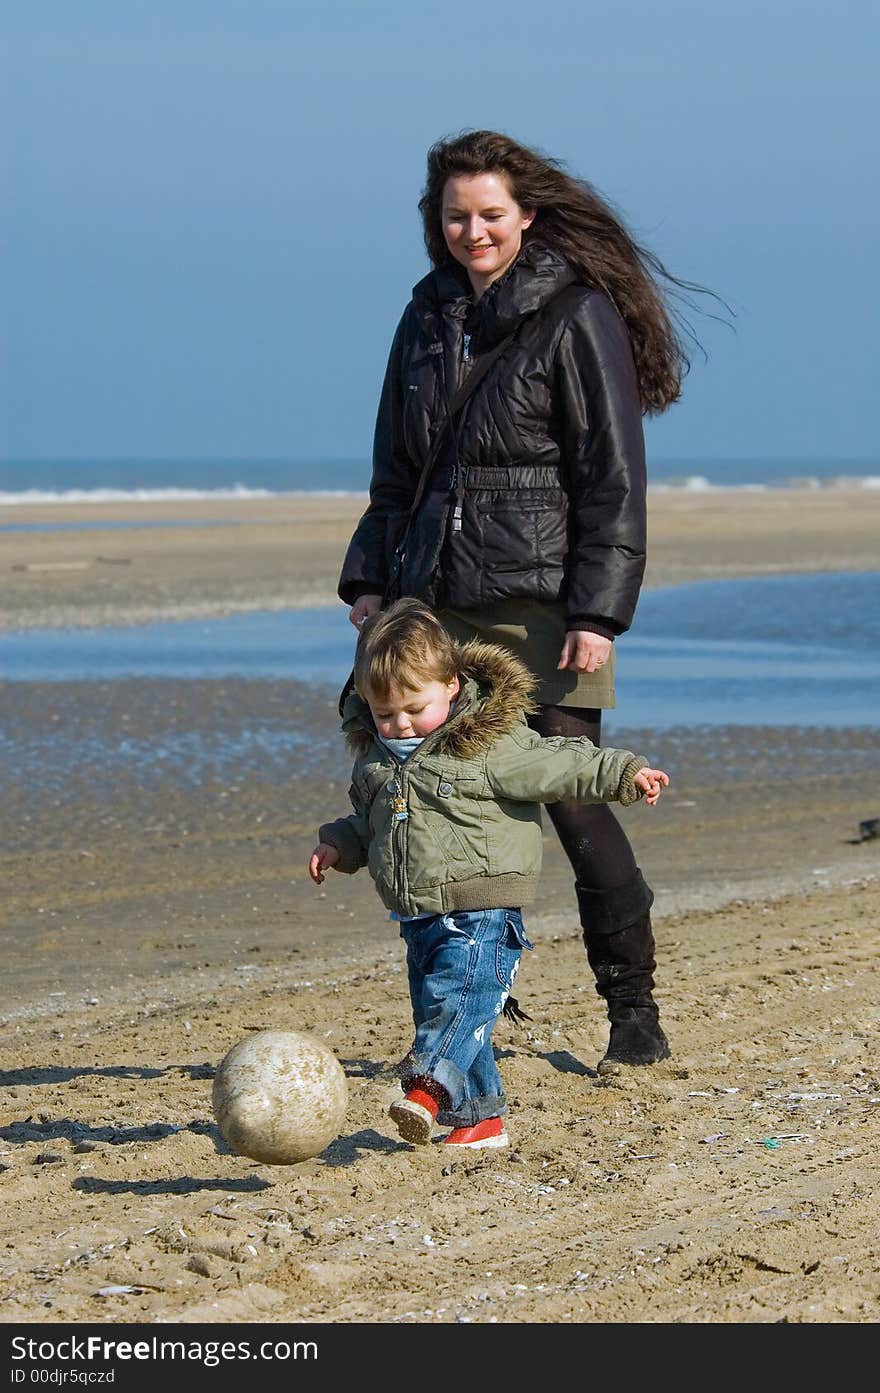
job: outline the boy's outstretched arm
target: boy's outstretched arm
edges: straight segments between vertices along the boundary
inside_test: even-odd
[[[340,853],[338,849],[328,843],[320,842],[313,851],[309,861],[309,875],[314,882],[319,885],[324,882],[324,870],[335,866],[340,859]]]
[[[638,772],[649,767],[646,759],[627,750],[596,746],[585,737],[542,737],[524,727],[511,732],[511,740],[496,745],[489,753],[486,772],[494,794],[515,800],[550,803],[570,800],[591,803],[615,801],[626,807],[644,797],[650,786],[637,783]],[[653,803],[660,795],[656,777],[650,784]],[[652,770],[655,777],[663,771]]]
[[[633,785],[644,793],[644,801],[648,804],[653,806],[658,802],[663,788],[668,787],[669,783],[669,776],[663,771],[645,766],[640,769],[633,779]]]

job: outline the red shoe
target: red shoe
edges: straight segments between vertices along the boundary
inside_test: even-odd
[[[446,1136],[442,1144],[472,1149],[487,1148],[504,1148],[510,1143],[501,1116],[485,1119],[472,1126],[456,1128]]]
[[[396,1125],[401,1137],[408,1142],[419,1145],[427,1144],[431,1138],[433,1127],[439,1108],[437,1101],[428,1093],[418,1087],[408,1090],[403,1099],[393,1102],[389,1109],[389,1115]]]

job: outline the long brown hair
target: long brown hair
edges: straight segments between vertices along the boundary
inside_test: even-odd
[[[561,163],[500,133],[478,129],[435,143],[428,152],[426,185],[419,203],[428,255],[436,267],[452,262],[442,229],[442,200],[445,184],[451,176],[492,172],[505,174],[512,196],[521,208],[538,210],[534,223],[522,233],[524,245],[533,238],[555,250],[567,260],[584,283],[602,290],[612,301],[627,326],[632,345],[643,411],[648,414],[659,414],[680,397],[682,379],[690,364],[659,281],[664,281],[678,290],[701,292],[703,288],[672,276],[654,253],[637,243],[614,208],[586,181],[567,174]]]

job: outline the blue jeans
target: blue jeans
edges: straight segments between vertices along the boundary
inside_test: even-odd
[[[485,1118],[503,1115],[508,1109],[491,1045],[491,1032],[512,989],[519,967],[523,948],[534,947],[526,938],[519,909],[498,908],[436,915],[401,924],[401,936],[406,943],[409,986],[415,1029],[414,1043],[404,1065],[404,1079],[426,1074],[444,1086],[451,1100],[450,1107],[437,1113],[440,1125],[469,1126]]]

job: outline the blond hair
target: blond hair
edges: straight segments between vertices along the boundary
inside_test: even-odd
[[[411,597],[405,597],[365,620],[358,639],[354,663],[354,686],[362,698],[387,697],[391,691],[416,688],[428,681],[450,682],[459,672],[460,654],[458,646],[436,616],[423,602]]]

